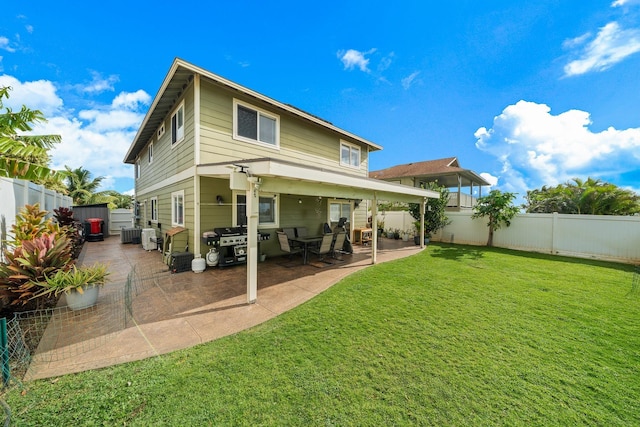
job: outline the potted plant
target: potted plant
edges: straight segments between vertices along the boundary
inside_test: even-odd
[[[105,264],[97,263],[91,266],[84,266],[78,267],[74,264],[67,270],[61,269],[46,277],[46,281],[41,283],[43,290],[35,295],[35,297],[49,294],[58,295],[64,292],[67,304],[71,310],[79,310],[93,306],[96,302],[98,297],[100,287],[104,285],[110,273]]]

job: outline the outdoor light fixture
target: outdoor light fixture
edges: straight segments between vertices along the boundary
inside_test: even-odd
[[[302,200],[300,197],[298,200],[299,205],[300,204],[302,204]]]
[[[216,198],[217,203],[220,205],[224,204],[223,203],[223,199],[221,195],[217,195]]]

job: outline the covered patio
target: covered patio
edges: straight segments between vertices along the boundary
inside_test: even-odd
[[[321,268],[311,265],[302,265],[302,258],[272,257],[257,265],[257,300],[253,303],[247,303],[246,290],[247,265],[239,265],[225,268],[211,267],[202,273],[187,272],[171,274],[164,263],[160,251],[144,251],[140,245],[122,244],[117,237],[108,237],[102,242],[90,242],[85,244],[80,260],[84,264],[92,264],[97,261],[108,262],[111,273],[110,282],[102,289],[97,306],[78,312],[72,312],[65,307],[63,299],[59,308],[55,309],[26,376],[27,379],[44,378],[109,366],[156,356],[220,338],[259,324],[301,304],[317,295],[350,274],[371,265],[371,246],[354,245],[354,253],[342,255],[342,261],[332,260],[334,264]],[[384,262],[412,255],[421,251],[421,247],[399,240],[384,239],[378,250],[377,262]]]

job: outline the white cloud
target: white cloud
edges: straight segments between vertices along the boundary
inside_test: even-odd
[[[15,110],[19,110],[24,105],[33,110],[39,110],[47,117],[56,113],[63,107],[63,100],[58,96],[56,88],[52,82],[43,80],[28,82],[21,82],[14,77],[7,75],[0,75],[0,87],[10,87],[13,89],[9,91],[9,99],[3,99],[4,107],[9,107]]]
[[[96,105],[91,109],[82,109],[76,115],[75,110],[65,109],[63,101],[57,94],[54,84],[49,81],[21,82],[12,76],[2,75],[0,79],[0,86],[10,85],[15,89],[10,92],[12,106],[21,107],[23,104],[32,109],[40,109],[49,121],[34,126],[33,134],[60,134],[63,140],[50,151],[53,169],[63,169],[65,165],[75,168],[82,167],[91,172],[94,177],[105,176],[101,189],[112,188],[118,178],[132,178],[132,166],[123,164],[123,159],[133,139],[151,98],[147,93],[141,90],[132,93],[122,92],[113,98],[111,102],[104,105]]]
[[[619,7],[629,5],[640,4],[640,0],[615,0],[611,5],[611,7]]]
[[[498,180],[499,178],[489,173],[485,172],[481,173],[480,172],[480,176],[488,182],[490,186],[495,186],[498,184]]]
[[[113,99],[112,106],[114,108],[123,108],[129,110],[135,110],[141,105],[147,105],[151,102],[151,98],[149,94],[142,90],[138,90],[138,91],[131,93],[122,92]]]
[[[369,63],[369,59],[365,58],[365,56],[373,53],[377,50],[374,48],[366,52],[362,52],[352,49],[338,51],[337,56],[342,62],[344,66],[344,68],[350,70],[355,68],[359,68],[362,72],[370,72],[368,67]]]
[[[421,73],[418,71],[414,72],[408,76],[402,79],[401,82],[402,85],[405,90],[409,89],[416,80],[415,81],[416,77]]]
[[[80,91],[84,93],[89,93],[93,94],[100,93],[107,91],[114,91],[114,87],[113,85],[119,81],[119,77],[116,75],[112,75],[106,78],[102,77],[101,73],[95,71],[91,71],[92,81],[86,84],[77,86]]]
[[[637,166],[640,161],[640,127],[620,130],[611,127],[601,132],[590,131],[591,120],[588,112],[577,110],[571,110],[555,115],[551,114],[551,109],[547,105],[524,101],[520,101],[513,105],[506,107],[500,115],[494,118],[492,127],[488,129],[481,127],[475,133],[477,148],[495,156],[502,165],[500,173],[501,187],[524,196],[527,189],[539,188],[543,185],[556,185],[575,177],[585,178],[609,174],[614,170],[616,174],[637,170]]]
[[[640,30],[636,29],[622,29],[617,22],[610,22],[599,30],[595,38],[589,43],[577,54],[578,58],[568,63],[564,68],[565,76],[572,76],[579,75],[594,71],[602,71],[611,67],[631,55],[640,51]],[[565,46],[570,48],[582,46],[591,36],[586,34],[577,38],[565,42]]]
[[[9,52],[15,52],[15,48],[11,47],[11,45],[10,41],[7,37],[1,36],[0,37],[0,49],[5,50]]]

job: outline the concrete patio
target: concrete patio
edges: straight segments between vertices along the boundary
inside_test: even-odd
[[[256,303],[248,305],[246,295],[246,266],[209,267],[202,273],[186,272],[171,274],[158,251],[144,251],[140,245],[121,244],[118,237],[110,237],[101,242],[86,242],[79,261],[87,266],[97,261],[109,263],[111,274],[109,282],[102,290],[96,307],[74,312],[60,306],[51,318],[25,379],[45,378],[109,366],[151,357],[186,348],[232,334],[262,323],[312,298],[350,274],[371,265],[371,247],[354,245],[354,254],[342,256],[343,260],[319,269],[316,264],[302,265],[301,258],[274,257],[258,264],[258,297]],[[383,239],[377,257],[378,264],[418,253],[421,249],[410,241]],[[127,276],[135,268],[135,279],[127,281]]]

